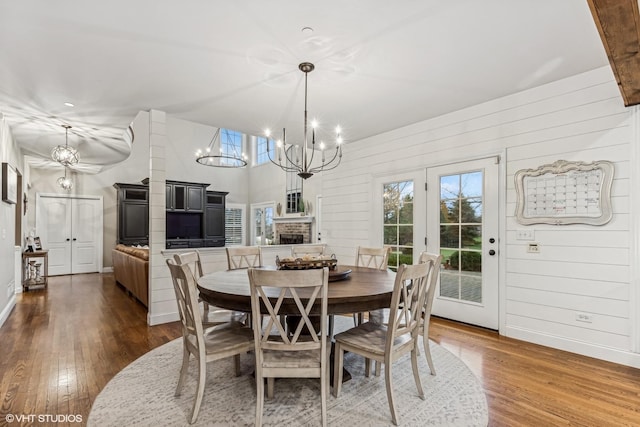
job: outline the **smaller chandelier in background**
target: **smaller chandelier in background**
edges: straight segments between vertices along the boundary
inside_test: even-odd
[[[78,163],[79,157],[77,149],[68,145],[68,130],[72,127],[69,125],[62,125],[65,129],[65,145],[59,145],[54,148],[52,152],[52,159],[66,167],[74,165]]]
[[[65,172],[64,176],[58,178],[57,180],[57,184],[63,189],[68,191],[72,189],[73,187],[73,183],[71,179],[67,177],[67,167],[64,168]]]
[[[208,146],[204,151],[199,149],[195,152],[197,162],[206,166],[228,168],[240,168],[247,165],[247,156],[243,153],[224,153],[219,136],[220,132],[220,128],[218,128]]]

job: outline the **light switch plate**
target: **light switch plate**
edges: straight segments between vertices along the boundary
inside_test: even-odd
[[[527,248],[527,252],[532,253],[538,253],[540,252],[540,248],[538,243],[529,243]]]

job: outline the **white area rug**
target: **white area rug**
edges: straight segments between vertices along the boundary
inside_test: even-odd
[[[196,383],[196,362],[192,359],[188,378],[180,397],[174,397],[182,354],[182,343],[180,338],[155,349],[133,362],[114,377],[95,400],[88,421],[88,426],[186,426],[195,395]],[[394,395],[402,426],[486,426],[488,422],[487,402],[480,383],[462,361],[435,343],[430,342],[437,375],[432,377],[422,351],[419,360],[420,376],[426,397],[424,401],[419,398],[413,378],[409,354],[393,365]],[[256,392],[255,380],[251,375],[254,363],[252,354],[242,355],[242,376],[234,377],[232,358],[208,365],[204,400],[195,426],[245,426],[254,424]],[[365,378],[364,373],[364,360],[358,356],[347,353],[344,364],[354,379],[344,383],[339,397],[328,396],[328,424],[338,426],[392,426],[386,393],[384,375]],[[275,395],[273,400],[265,399],[263,422],[265,426],[315,426],[320,424],[320,388],[318,379],[277,379],[275,383]],[[336,316],[336,333],[353,325],[350,318]]]

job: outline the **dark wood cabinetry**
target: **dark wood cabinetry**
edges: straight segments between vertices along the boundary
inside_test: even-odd
[[[114,186],[118,191],[117,195],[118,215],[117,221],[118,237],[118,243],[128,245],[148,245],[149,215],[148,187],[145,185],[116,183]]]
[[[204,239],[204,233],[206,218],[206,213],[204,208],[205,202],[205,195],[206,187],[210,184],[205,184],[176,181],[166,181],[166,199],[167,203],[166,208],[167,221],[166,230],[166,247],[171,249],[176,248],[195,248],[214,245],[207,245]]]
[[[205,210],[205,246],[225,246],[225,198],[228,193],[226,192],[206,191]]]
[[[204,210],[205,188],[210,184],[202,184],[168,181],[167,180],[166,191],[166,207],[167,211],[186,212],[203,212]]]
[[[225,202],[226,192],[206,191],[208,184],[204,184],[175,181],[166,181],[166,245],[167,249],[211,247],[225,246]],[[147,245],[149,231],[149,191],[147,185],[117,183],[113,185],[118,191],[118,243],[129,245]]]

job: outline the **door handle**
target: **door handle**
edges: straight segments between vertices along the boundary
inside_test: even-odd
[[[488,250],[490,251],[488,252],[490,256],[494,256],[496,252],[494,251],[496,250],[490,249],[492,250]]]
[[[68,239],[67,237],[66,241],[70,241],[69,237]]]
[[[78,239],[74,238],[71,240],[75,241]]]

